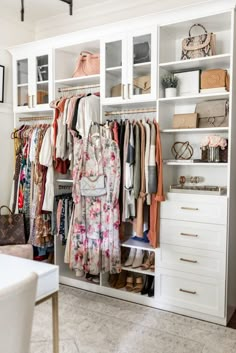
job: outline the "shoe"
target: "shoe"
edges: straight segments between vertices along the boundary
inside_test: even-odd
[[[134,287],[134,278],[133,276],[129,276],[128,278],[127,276],[126,283],[126,290],[130,292],[133,291]]]
[[[154,279],[154,275],[153,278],[152,284],[148,292],[148,297],[153,297],[154,295],[154,286],[155,282]]]
[[[125,267],[129,267],[133,264],[136,254],[136,250],[135,248],[131,248],[130,251],[129,256],[124,265]]]
[[[143,277],[139,276],[141,277],[136,277],[135,281],[135,285],[133,289],[133,292],[138,293],[140,293],[143,287]]]
[[[117,282],[119,277],[119,274],[110,274],[109,277],[108,283],[109,281],[109,283],[112,288],[115,288]]]
[[[143,270],[146,270],[151,269],[153,272],[155,269],[155,254],[153,251],[151,252],[150,253],[146,260],[141,266]]]
[[[139,249],[137,249],[136,252],[135,258],[132,265],[132,268],[137,268],[141,267],[141,266],[143,262],[144,255],[144,251]]]
[[[154,276],[146,275],[146,276],[143,288],[142,289],[141,294],[144,295],[148,294],[151,288],[154,278]]]
[[[127,272],[128,271],[123,271],[119,273],[117,283],[116,281],[115,287],[116,289],[120,289],[125,287],[126,286]]]

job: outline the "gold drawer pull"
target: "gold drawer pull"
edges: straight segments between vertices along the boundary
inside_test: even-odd
[[[197,260],[191,260],[183,258],[178,259],[181,261],[192,263],[197,263]]]
[[[196,211],[200,209],[196,208],[186,207],[181,207],[181,209],[185,210],[189,210]]]
[[[198,293],[195,291],[183,290],[185,289],[180,288],[179,291],[182,292],[195,295]]]
[[[198,235],[196,234],[182,233],[180,233],[180,235],[185,236],[194,237],[198,237]]]

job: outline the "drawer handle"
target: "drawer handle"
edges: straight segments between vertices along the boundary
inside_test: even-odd
[[[182,233],[180,233],[180,235],[185,236],[194,237],[198,237],[198,235],[196,234]]]
[[[183,290],[185,289],[180,288],[179,291],[182,292],[190,294],[195,295],[198,293],[195,291]]]
[[[192,263],[197,263],[197,260],[191,260],[183,258],[178,259],[181,261]]]
[[[200,209],[196,208],[186,207],[181,207],[181,209],[186,210],[197,211]]]

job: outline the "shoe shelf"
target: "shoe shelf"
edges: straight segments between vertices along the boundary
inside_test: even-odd
[[[122,266],[122,270],[130,272],[138,273],[144,275],[148,275],[155,276],[155,272],[152,271],[148,269],[149,270],[143,270],[141,267],[137,268],[128,267]]]
[[[145,243],[131,238],[129,239],[120,245],[123,247],[135,248],[149,251],[155,251],[155,250],[149,243]]]

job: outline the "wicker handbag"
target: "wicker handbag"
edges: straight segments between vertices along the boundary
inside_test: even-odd
[[[25,236],[24,219],[24,215],[22,214],[13,214],[11,210],[6,206],[1,206],[0,209],[0,245],[8,245],[25,244]],[[7,208],[10,214],[6,215],[2,215],[1,212],[3,208]]]
[[[203,57],[211,56],[216,54],[216,35],[213,33],[208,33],[206,29],[203,25],[199,24],[195,24],[190,27],[189,32],[189,37],[182,40],[182,51],[181,60],[192,59],[196,58]],[[192,36],[191,34],[191,30],[195,27],[200,27],[204,30],[204,34],[203,34],[196,36]]]

